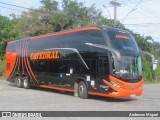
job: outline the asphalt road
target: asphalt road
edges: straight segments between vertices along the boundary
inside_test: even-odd
[[[53,90],[36,88],[28,89],[18,88],[12,83],[7,82],[3,80],[0,80],[0,111],[144,111],[160,111],[160,84],[154,84],[144,85],[144,91],[142,96],[133,98],[131,99],[118,99],[108,98],[102,97],[92,96],[88,99],[82,99],[77,97],[73,97],[73,94],[71,93]]]

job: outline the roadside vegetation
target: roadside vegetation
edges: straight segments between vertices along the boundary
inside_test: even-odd
[[[19,16],[13,15],[15,14],[10,15],[10,17],[0,16],[0,71],[0,77],[4,77],[4,68],[5,50],[7,42],[12,40],[16,40],[22,38],[34,36],[47,33],[56,32],[64,30],[77,28],[80,27],[97,25],[95,26],[104,26],[113,27],[113,20],[107,18],[103,16],[101,10],[96,9],[95,5],[88,7],[84,4],[86,3],[79,2],[75,0],[61,0],[61,4],[59,3],[55,0],[40,0],[41,4],[41,7],[37,9],[33,9],[23,13]],[[160,43],[153,40],[154,39],[150,36],[145,36],[135,32],[129,29],[125,28],[125,26],[118,21],[117,20],[117,25],[120,29],[124,29],[131,32],[135,39],[140,49],[140,50],[149,52],[155,55],[157,60],[160,62]],[[152,68],[151,59],[146,55],[142,53],[143,75],[145,82],[160,82],[160,63],[158,63],[158,67],[157,70],[153,71]]]
[[[0,78],[4,77],[4,60],[0,59]]]

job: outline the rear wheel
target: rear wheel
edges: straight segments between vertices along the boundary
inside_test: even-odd
[[[24,77],[23,80],[23,86],[25,89],[29,89],[30,88],[29,83],[29,79],[26,77]]]
[[[23,83],[21,77],[19,76],[17,76],[15,82],[16,82],[16,86],[19,88],[22,88],[23,87]]]
[[[78,95],[79,97],[84,99],[88,98],[87,88],[85,83],[82,81],[80,83],[79,81],[78,88]]]

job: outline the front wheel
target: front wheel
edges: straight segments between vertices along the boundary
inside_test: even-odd
[[[79,81],[78,88],[78,95],[79,97],[84,99],[88,98],[88,94],[86,85],[82,80],[80,83]]]
[[[29,89],[30,88],[29,83],[29,79],[26,77],[24,77],[23,80],[23,86],[25,89]]]

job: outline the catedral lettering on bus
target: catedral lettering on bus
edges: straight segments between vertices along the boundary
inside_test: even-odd
[[[31,86],[36,86],[38,87],[73,92],[74,96],[78,96],[81,98],[86,98],[90,95],[95,95],[107,97],[115,97],[113,98],[140,96],[142,93],[142,84],[143,80],[142,75],[142,69],[141,58],[140,53],[135,40],[129,32],[120,29],[103,27],[92,26],[88,27],[71,30],[63,31],[51,34],[37,36],[9,42],[6,49],[6,68],[5,72],[6,80],[11,82],[15,82],[18,87],[27,89]]]
[[[59,55],[58,51],[54,51],[50,52],[43,52],[31,53],[30,55],[30,59],[33,60],[47,59],[59,59]]]

